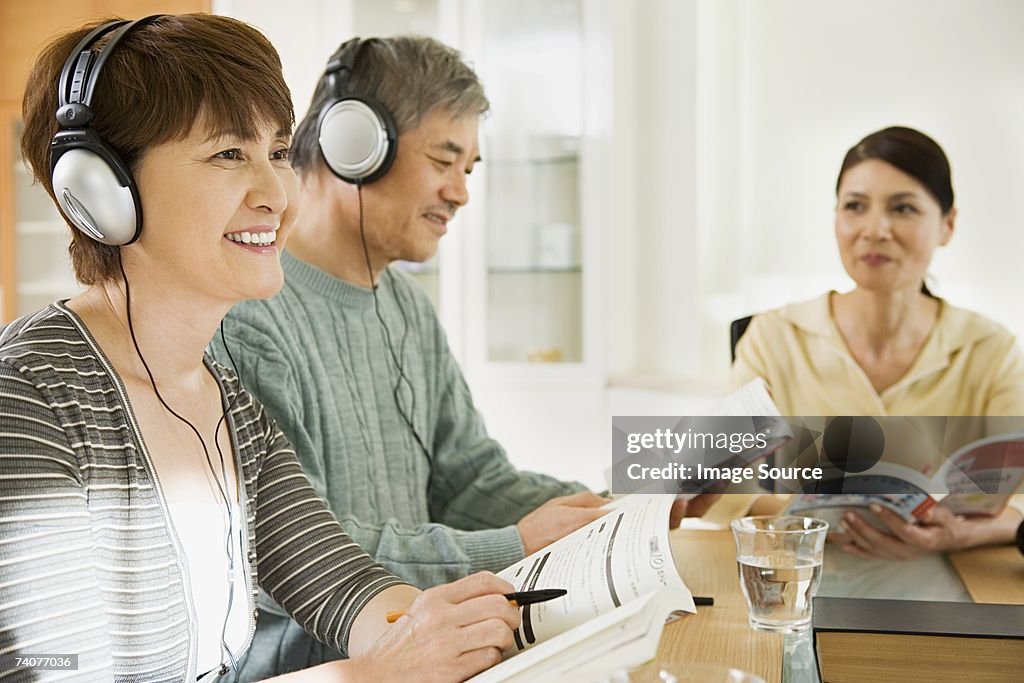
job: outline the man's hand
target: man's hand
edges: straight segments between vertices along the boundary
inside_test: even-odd
[[[604,515],[607,511],[598,508],[610,501],[591,492],[585,491],[574,494],[551,499],[522,518],[516,526],[520,534],[526,556],[531,554],[596,519]]]
[[[677,499],[670,510],[669,529],[677,529],[684,517],[699,517],[704,515],[707,511],[722,495],[709,493],[698,495],[688,501],[683,499]]]
[[[946,507],[936,506],[927,511],[918,524],[904,522],[899,515],[881,506],[871,505],[871,511],[887,526],[889,533],[880,531],[855,512],[846,512],[840,524],[840,531],[829,535],[830,539],[841,544],[844,551],[861,556],[904,560],[913,559],[932,552],[950,552],[987,544],[1012,541],[1014,523],[1020,524],[1021,513],[1009,508],[997,517],[966,519],[955,515]]]

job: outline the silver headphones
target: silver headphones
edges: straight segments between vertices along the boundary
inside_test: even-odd
[[[397,149],[397,133],[393,118],[385,108],[371,98],[353,92],[348,84],[357,58],[366,42],[356,37],[342,44],[328,63],[324,74],[328,79],[330,98],[322,107],[318,124],[318,139],[321,152],[328,167],[337,177],[349,183],[361,185],[371,183],[384,175],[393,163]]]
[[[156,14],[133,21],[119,20],[106,23],[89,32],[75,47],[63,66],[58,87],[58,106],[56,118],[61,128],[52,139],[50,149],[50,168],[53,191],[60,209],[67,220],[90,238],[107,245],[125,245],[136,241],[142,229],[142,209],[137,187],[128,167],[118,153],[89,126],[95,117],[91,105],[94,89],[105,61],[125,35],[165,15]],[[102,50],[93,50],[92,46],[111,31],[116,31]]]

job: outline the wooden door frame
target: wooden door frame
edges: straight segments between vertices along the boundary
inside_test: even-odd
[[[20,118],[20,107],[18,103],[2,102],[0,106],[0,125],[3,129],[0,133],[0,275],[0,287],[2,287],[2,300],[0,300],[0,324],[8,322],[16,316],[18,296],[18,283],[17,262],[15,254],[17,232],[14,181],[15,146],[16,142],[13,138],[14,123]]]

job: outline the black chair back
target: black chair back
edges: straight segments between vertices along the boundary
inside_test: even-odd
[[[731,321],[730,328],[731,360],[733,363],[736,358],[736,348],[739,341],[747,329],[751,321],[753,316],[748,316]]]

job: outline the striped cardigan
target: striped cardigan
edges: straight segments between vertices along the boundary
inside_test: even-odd
[[[160,681],[195,680],[196,639],[187,565],[168,513],[167,506],[122,382],[79,318],[60,303],[0,328],[0,681],[69,678],[77,680]],[[258,402],[239,386],[234,374],[207,357],[206,362],[232,408],[227,419],[242,483],[242,547],[252,611],[258,583],[316,638],[344,653],[353,619],[372,596],[400,581],[380,568],[347,536],[307,482],[286,439]],[[14,669],[11,655],[78,654],[78,672],[44,672]]]

